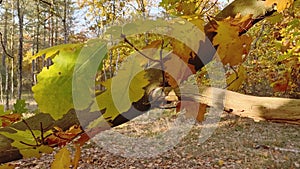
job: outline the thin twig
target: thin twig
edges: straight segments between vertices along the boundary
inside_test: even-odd
[[[40,145],[37,143],[39,143],[37,139],[32,130],[26,121],[23,119],[22,121],[27,127],[30,131],[34,139],[35,139],[36,145],[36,146]]]
[[[125,42],[131,46],[133,48],[140,54],[144,57],[154,62],[160,62],[160,60],[152,59],[152,58],[148,56],[143,53],[130,42],[126,37],[126,35],[122,34],[121,33],[121,38],[125,39],[124,40],[124,42]]]
[[[205,8],[205,7],[209,2],[209,0],[207,0],[203,6],[200,12],[200,16],[201,15]]]
[[[237,71],[231,66],[230,67],[234,72],[236,76],[237,77],[224,88],[225,89],[231,85],[237,80],[239,79],[239,76]]]
[[[44,133],[43,129],[42,122],[40,122],[40,126],[41,134],[41,141],[43,145],[45,144],[44,141]]]
[[[213,7],[216,6],[217,3],[218,3],[218,0],[215,1],[214,4],[211,5],[209,8],[206,9],[205,11],[203,10],[201,11],[201,13],[199,14],[203,15],[206,14],[207,12],[210,11]],[[204,13],[202,14],[202,12]],[[204,11],[204,12],[203,11]]]

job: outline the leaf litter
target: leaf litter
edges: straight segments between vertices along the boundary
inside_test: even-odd
[[[296,125],[266,122],[255,122],[251,119],[239,117],[231,114],[223,113],[217,128],[213,134],[202,144],[198,140],[203,125],[199,123],[194,125],[188,134],[174,147],[156,156],[149,158],[125,157],[113,153],[113,151],[107,151],[112,145],[99,146],[94,142],[88,142],[82,149],[81,158],[79,162],[79,169],[100,169],[105,168],[109,169],[118,168],[130,169],[141,168],[170,168],[174,169],[189,168],[197,169],[226,168],[289,168],[293,169],[300,168],[300,127]],[[96,139],[105,137],[109,138],[110,132],[114,131],[126,136],[138,138],[141,137],[154,137],[169,129],[171,125],[178,116],[173,110],[153,110],[125,124],[100,134],[101,136],[96,136]],[[52,162],[56,151],[49,155],[44,155],[39,159],[35,158],[25,159],[9,162],[17,169],[35,169],[50,168]],[[122,140],[112,140],[116,142],[122,142]],[[146,146],[141,143],[137,146]],[[151,149],[151,147],[146,148]]]

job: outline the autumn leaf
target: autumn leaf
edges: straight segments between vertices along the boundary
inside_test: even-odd
[[[105,112],[101,118],[100,122],[105,119],[109,121],[114,119],[120,114],[127,111],[131,106],[133,102],[136,102],[142,98],[145,92],[144,87],[148,85],[149,83],[148,79],[145,77],[146,73],[141,64],[141,63],[145,63],[145,58],[136,56],[132,56],[125,61],[119,70],[117,76],[114,77],[102,83],[102,84],[106,89],[106,91],[96,97],[97,103],[94,104],[91,111],[104,110],[105,108]],[[89,125],[95,127],[97,119]]]
[[[251,46],[252,38],[247,35],[243,35],[239,36],[239,32],[240,28],[237,26],[233,26],[229,23],[228,22],[218,21],[217,35],[214,37],[213,42],[214,45],[218,45],[217,53],[221,60],[224,65],[228,64],[232,66],[241,64],[244,60],[249,51]]]
[[[27,53],[26,58],[25,56],[24,61],[31,61],[43,55],[45,55],[45,59],[49,58],[53,58],[61,52],[59,51],[74,50],[76,48],[80,48],[84,45],[82,44],[61,44],[63,45],[59,45],[48,48],[40,51],[34,55],[32,55],[29,53]]]
[[[15,166],[11,164],[5,163],[7,164],[4,164],[0,165],[0,169],[13,169],[17,166]]]
[[[57,154],[56,153],[55,158],[51,166],[51,169],[69,169],[71,164],[71,155],[69,151],[66,147],[63,147],[63,148],[59,150]]]
[[[81,156],[81,148],[80,144],[75,144],[75,151],[74,160],[73,158],[72,163],[75,169],[78,167],[80,158]]]
[[[5,127],[11,125],[13,123],[17,122],[21,120],[22,115],[17,113],[12,113],[14,114],[8,114],[0,116],[0,118],[2,122],[2,127]]]
[[[71,126],[68,130],[64,131],[60,128],[59,127],[55,127],[56,132],[53,132],[52,134],[45,138],[45,143],[47,143],[47,145],[53,146],[57,145],[59,146],[63,146],[67,144],[67,143],[71,141],[77,136],[81,133],[82,133],[82,130],[80,126],[78,125],[73,125],[75,126]]]

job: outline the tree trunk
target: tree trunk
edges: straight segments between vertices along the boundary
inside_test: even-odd
[[[20,1],[23,1],[21,0],[17,0],[17,9],[19,24],[19,41],[18,58],[18,93],[17,98],[20,99],[21,99],[22,91],[22,74],[23,52],[23,19],[24,17],[22,9],[22,5]]]
[[[11,53],[14,57],[14,47],[15,43],[14,39],[15,31],[15,18],[14,14],[12,14],[11,23],[12,23],[11,28],[11,33],[10,42],[11,40],[10,45]],[[8,91],[10,88],[11,93],[10,94],[12,99],[14,95],[14,61],[12,58],[11,63],[11,68],[10,77],[11,75],[10,80],[8,76],[7,80],[9,83],[9,80],[11,84],[10,87],[8,85]],[[11,11],[15,11],[15,5],[14,1],[11,2],[12,8],[11,6]],[[9,99],[8,97],[7,95],[7,99]]]

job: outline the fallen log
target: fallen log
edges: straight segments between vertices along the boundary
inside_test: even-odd
[[[186,99],[191,99],[197,102],[203,103],[213,107],[215,104],[214,99],[218,93],[220,97],[224,96],[223,104],[225,109],[226,110],[231,113],[243,117],[247,117],[252,119],[256,121],[262,121],[260,120],[266,121],[286,123],[295,124],[300,125],[300,99],[281,98],[275,97],[261,97],[242,94],[222,89],[214,88],[211,87],[207,88],[202,87],[201,91],[201,95],[196,95],[192,93],[184,93]],[[194,91],[194,88],[190,89]]]

